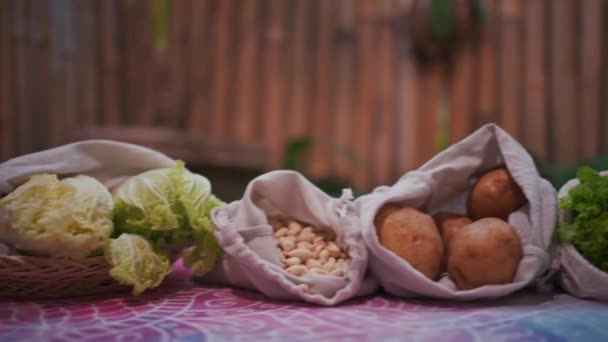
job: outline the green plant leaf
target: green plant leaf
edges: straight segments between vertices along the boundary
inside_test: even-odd
[[[454,29],[454,12],[451,0],[431,0],[430,5],[430,13],[429,11],[432,35],[437,39],[446,40],[452,36]]]
[[[288,141],[284,151],[283,166],[284,169],[289,169],[298,171],[302,171],[306,162],[307,153],[308,153],[313,144],[311,137],[297,137],[299,138],[294,138]]]
[[[170,26],[170,21],[172,4],[172,0],[154,0],[151,16],[152,25],[154,37],[154,45],[156,50],[161,53],[165,51],[168,46]]]

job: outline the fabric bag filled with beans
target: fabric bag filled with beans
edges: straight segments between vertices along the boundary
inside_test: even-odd
[[[516,140],[496,125],[489,124],[440,153],[417,170],[408,173],[392,186],[383,186],[357,200],[357,206],[362,223],[364,241],[369,249],[370,269],[383,288],[393,295],[405,297],[427,297],[454,300],[471,300],[501,297],[530,285],[549,272],[551,262],[548,253],[556,220],[556,193],[550,183],[540,177],[532,158]]]
[[[304,301],[320,305],[334,305],[354,297],[371,293],[376,289],[376,281],[366,276],[367,260],[367,250],[361,238],[359,223],[354,211],[350,190],[345,190],[342,198],[332,198],[324,193],[300,174],[292,171],[273,171],[256,178],[249,183],[242,199],[212,211],[212,218],[216,227],[216,237],[224,252],[216,268],[199,280],[202,282],[227,285],[256,290],[273,299]]]

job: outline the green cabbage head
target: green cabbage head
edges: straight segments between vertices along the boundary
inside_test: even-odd
[[[211,192],[211,184],[205,177],[189,172],[182,161],[178,161],[175,167],[148,171],[131,178],[117,188],[114,194],[114,224],[116,235],[123,233],[136,234],[146,238],[157,252],[164,253],[171,258],[181,252],[184,252],[184,264],[192,269],[196,275],[201,275],[211,270],[220,254],[221,250],[213,234],[215,228],[210,218],[210,210],[222,204]]]
[[[96,179],[83,175],[59,180],[56,175],[42,174],[32,176],[28,181],[0,200],[0,240],[13,246],[19,251],[29,254],[46,257],[80,259],[101,253],[112,233],[112,218],[113,200],[109,191]]]

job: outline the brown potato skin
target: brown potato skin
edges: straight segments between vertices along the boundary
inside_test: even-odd
[[[442,240],[438,230],[430,216],[412,208],[390,208],[384,211],[386,215],[383,220],[377,218],[383,213],[382,209],[377,216],[375,222],[379,222],[376,228],[379,240],[382,245],[409,263],[410,265],[430,279],[435,280],[441,272],[441,267],[444,249]]]
[[[475,221],[483,218],[492,217],[501,219],[507,222],[509,214],[517,210],[525,203],[526,199],[521,189],[514,180],[506,168],[500,168],[488,172],[480,176],[470,192],[468,200],[468,208],[469,216]]]
[[[452,236],[457,233],[465,227],[473,222],[471,219],[463,215],[458,214],[454,213],[441,212],[433,216],[433,220],[438,228],[443,240],[445,246],[447,246]]]
[[[486,285],[512,283],[522,257],[522,247],[520,239],[513,227],[505,221],[494,218],[485,218],[466,226],[457,234],[453,235],[447,248],[447,267],[449,276],[459,290],[467,290]]]
[[[384,222],[389,215],[400,209],[404,208],[404,206],[396,203],[388,203],[383,206],[380,209],[377,213],[374,219],[374,225],[378,231],[378,227],[381,227]]]

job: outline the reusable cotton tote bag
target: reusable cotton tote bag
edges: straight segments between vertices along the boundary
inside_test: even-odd
[[[531,157],[517,141],[496,125],[490,124],[483,127],[465,139],[440,153],[417,170],[406,174],[392,187],[381,187],[356,201],[360,214],[364,240],[369,249],[370,269],[383,288],[393,295],[405,297],[427,297],[456,300],[470,300],[501,297],[527,286],[548,270],[550,266],[550,258],[547,252],[556,221],[556,194],[550,183],[540,177]],[[401,258],[381,245],[374,226],[374,219],[379,210],[387,203],[398,202],[430,214],[446,211],[464,214],[466,210],[466,200],[471,186],[478,175],[500,166],[506,166],[525,195],[528,203],[509,216],[508,221],[516,230],[522,242],[523,256],[512,283],[504,285],[490,285],[460,292],[446,274],[442,274],[439,281],[434,281],[426,277]]]
[[[73,143],[35,153],[25,155],[12,159],[0,164],[0,194],[8,193],[21,184],[25,182],[33,175],[43,173],[56,174],[66,176],[80,174],[87,175],[97,179],[109,188],[116,186],[127,178],[152,169],[171,167],[175,165],[175,161],[161,153],[138,145],[106,140],[89,140]]]
[[[202,282],[229,285],[256,290],[273,299],[288,300],[299,300],[322,305],[334,305],[356,296],[368,294],[375,290],[377,284],[370,278],[365,278],[367,263],[367,250],[361,238],[361,232],[351,199],[352,195],[349,191],[345,191],[342,197],[337,199],[327,195],[297,172],[289,171],[273,171],[256,178],[249,183],[242,199],[212,211],[212,218],[216,226],[216,237],[225,254],[215,268],[201,279]],[[281,265],[281,255],[273,235],[273,229],[268,221],[267,215],[283,215],[308,224],[333,230],[336,236],[336,243],[349,254],[350,261],[344,276],[323,275],[307,273],[302,276],[296,276],[285,271]]]
[[[578,252],[574,246],[568,243],[559,243],[556,249],[556,259],[559,264],[558,282],[566,291],[578,297],[608,301],[608,273],[603,271],[592,264],[588,261]],[[566,197],[571,189],[575,187],[580,183],[578,179],[573,179],[562,186],[558,194],[559,199]],[[560,208],[559,213],[559,219],[560,223],[564,223],[570,219],[570,213]],[[604,171],[599,174],[604,177],[608,176],[608,171]]]

